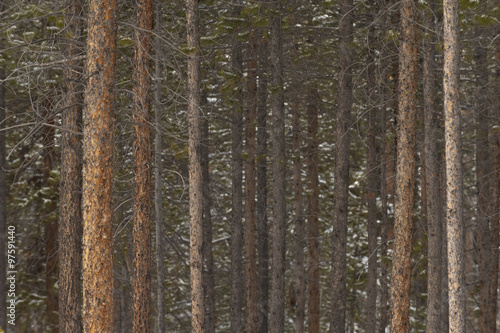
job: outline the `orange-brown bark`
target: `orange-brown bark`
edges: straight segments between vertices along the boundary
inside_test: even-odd
[[[113,269],[112,196],[114,123],[113,116],[116,57],[116,31],[117,7],[116,0],[91,0],[89,4],[86,74],[88,78],[86,93],[86,106],[84,112],[84,141],[83,145],[84,157],[83,180],[83,220],[84,224],[83,235],[83,325],[85,333],[113,333]]]

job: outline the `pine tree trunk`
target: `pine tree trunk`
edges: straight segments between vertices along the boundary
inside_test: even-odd
[[[133,282],[133,333],[147,333],[151,332],[151,223],[151,168],[152,160],[151,156],[150,113],[150,95],[151,85],[149,73],[150,69],[151,45],[151,34],[153,19],[153,8],[151,0],[139,0],[137,4],[137,24],[138,28],[135,32],[135,45],[133,79],[133,121],[135,137],[134,138],[133,149],[135,169],[134,174],[133,240],[134,269]]]
[[[308,144],[307,148],[308,168],[308,215],[308,320],[308,333],[320,333],[320,237],[319,214],[319,175],[318,140],[319,118],[318,105],[320,101],[320,97],[316,88],[310,88],[308,94],[308,111],[307,115],[308,125]]]
[[[156,248],[157,288],[157,329],[158,333],[165,333],[165,308],[164,304],[165,290],[164,284],[165,280],[164,254],[163,239],[163,221],[162,198],[162,149],[161,122],[162,110],[161,99],[162,79],[161,81],[162,69],[161,61],[162,55],[161,48],[162,42],[157,36],[155,45],[156,52],[155,67],[155,117],[154,121],[155,125],[154,152],[155,171],[154,176],[155,180],[154,199],[156,224],[155,228]],[[155,33],[161,37],[161,2],[157,1],[156,7]]]
[[[441,273],[442,262],[441,245],[443,240],[442,235],[440,215],[440,197],[437,141],[438,141],[438,120],[436,114],[435,97],[435,38],[433,32],[429,32],[424,35],[422,52],[423,56],[424,121],[425,127],[424,143],[425,155],[425,178],[427,222],[428,247],[427,286],[427,318],[426,333],[433,333],[440,332],[440,324],[442,316],[441,303]],[[431,2],[430,8],[423,9],[423,24],[429,31],[433,31],[433,10],[434,6]]]
[[[387,127],[386,120],[386,114],[385,110],[381,110],[381,134],[382,142],[385,142],[385,146],[382,146],[381,166],[380,177],[381,199],[381,208],[382,212],[381,219],[381,226],[380,235],[381,239],[380,252],[381,261],[380,276],[381,291],[380,294],[380,319],[378,333],[385,333],[387,327],[389,323],[389,312],[390,310],[388,300],[389,302],[389,280],[388,276],[389,270],[387,257],[388,255],[388,233],[389,227],[388,210],[387,175],[388,157],[390,152],[391,144],[386,138]]]
[[[242,153],[243,109],[242,111],[243,99],[243,94],[241,85],[243,72],[241,43],[237,39],[237,34],[232,35],[232,72],[235,77],[236,89],[234,96],[233,106],[232,137],[232,222],[231,245],[231,313],[230,324],[232,333],[239,333],[243,331],[243,313],[242,309],[243,299],[243,280],[242,271],[243,267],[242,256],[243,238],[242,215],[242,203],[243,199],[242,186],[242,172],[243,166]],[[241,0],[233,0],[233,16],[239,17],[241,10]]]
[[[258,329],[257,288],[257,271],[256,244],[257,234],[255,216],[255,164],[256,142],[256,125],[257,103],[257,47],[256,30],[252,30],[250,36],[248,68],[247,76],[248,106],[246,128],[246,149],[245,172],[245,222],[246,226],[245,230],[246,272],[246,332],[252,333],[256,333]]]
[[[398,114],[396,184],[395,223],[395,235],[394,252],[392,272],[391,308],[391,332],[397,333],[409,331],[410,287],[413,213],[415,173],[415,133],[416,111],[416,74],[417,66],[416,21],[415,4],[413,0],[403,0],[401,4],[401,35],[399,59],[399,89]]]
[[[459,39],[458,0],[444,0],[443,4],[444,12],[444,93],[445,129],[446,182],[446,204],[448,267],[449,313],[449,328],[451,333],[465,333],[465,316],[466,312],[465,299],[464,249],[464,231],[462,210],[463,204],[463,195],[461,153],[461,135],[460,131],[461,123],[458,84],[459,86]]]
[[[367,202],[368,214],[367,218],[368,230],[368,267],[366,312],[365,331],[368,333],[376,333],[376,310],[377,288],[377,210],[376,203],[377,187],[378,183],[377,178],[377,161],[378,149],[376,128],[376,120],[377,110],[375,94],[376,92],[372,90],[376,87],[375,72],[374,74],[375,59],[373,54],[372,47],[374,28],[370,28],[368,35],[368,45],[371,49],[368,51],[367,68],[368,98],[369,103],[367,136]]]
[[[388,196],[387,171],[392,140],[387,140],[387,128],[389,123],[386,116],[389,99],[389,94],[385,87],[385,83],[379,80],[380,93],[382,97],[380,115],[380,149],[381,153],[380,162],[380,190],[381,210],[380,233],[380,304],[379,312],[380,316],[378,328],[378,333],[385,333],[387,327],[389,322],[389,314],[390,310],[388,302],[389,298],[389,281],[388,276],[389,270],[387,257],[388,253],[388,232],[389,228],[388,207]],[[386,19],[387,14],[383,14],[380,30],[380,35],[384,37],[387,29]],[[383,60],[381,64],[381,68],[383,72],[387,71],[388,65],[388,60]],[[381,10],[386,11],[385,5]],[[383,76],[385,80],[388,75]]]
[[[268,333],[268,305],[269,283],[269,265],[268,242],[267,217],[267,127],[267,78],[266,74],[267,66],[267,41],[261,37],[259,44],[259,77],[258,96],[259,102],[257,112],[257,120],[258,124],[257,137],[257,202],[256,207],[257,229],[258,236],[257,241],[259,268],[259,272],[258,276],[259,282],[259,333]]]
[[[338,112],[336,130],[336,137],[334,183],[334,201],[332,242],[333,246],[332,255],[332,285],[331,322],[330,329],[332,333],[345,333],[346,321],[346,259],[348,203],[349,165],[349,150],[350,138],[349,133],[352,102],[352,71],[351,67],[352,57],[352,16],[353,0],[341,0],[340,5],[340,22],[339,69]]]
[[[198,0],[186,0],[187,8],[186,7],[187,22],[187,44],[191,51],[188,58],[188,124],[189,146],[189,181],[190,223],[190,270],[191,300],[191,316],[192,332],[198,333],[205,332],[204,321],[205,306],[203,284],[203,207],[202,203],[203,194],[201,150],[202,133],[201,129],[202,117],[200,109],[201,105],[200,82],[199,17]]]
[[[64,86],[66,90],[65,109],[62,114],[62,125],[64,129],[61,134],[61,171],[58,236],[59,240],[59,327],[61,332],[73,332],[78,333],[82,332],[80,299],[81,287],[80,277],[81,271],[81,253],[82,221],[81,200],[82,144],[81,137],[77,132],[81,132],[83,99],[82,90],[82,77],[79,71],[82,64],[82,60],[75,60],[82,51],[78,43],[82,41],[82,27],[81,20],[77,17],[82,14],[83,10],[81,1],[76,0],[71,2],[65,14],[65,24],[69,35],[67,48],[65,54],[69,61],[68,66],[64,72]]]
[[[114,124],[113,114],[116,59],[117,4],[115,0],[91,0],[89,4],[86,71],[88,79],[86,93],[86,106],[84,112],[84,137],[83,150],[84,154],[83,181],[83,326],[85,333],[113,333],[113,244],[112,221],[112,196]]]
[[[272,129],[271,133],[272,147],[273,203],[272,246],[271,281],[270,310],[270,331],[276,333],[280,333],[284,332],[284,302],[285,274],[285,258],[286,220],[285,197],[285,117],[284,104],[282,42],[281,19],[282,5],[281,0],[276,0],[270,4],[270,9],[272,13],[270,20],[271,48],[270,54],[272,82],[271,108],[272,112]]]

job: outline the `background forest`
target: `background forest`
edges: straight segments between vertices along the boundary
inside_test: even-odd
[[[445,151],[443,73],[444,51],[443,4],[437,1],[291,0],[284,1],[230,0],[170,1],[118,0],[116,46],[106,49],[115,56],[112,158],[112,275],[114,332],[129,332],[134,325],[136,253],[144,250],[149,289],[144,289],[152,312],[143,314],[153,331],[192,332],[191,278],[194,263],[190,263],[190,196],[194,193],[189,181],[193,166],[189,158],[192,106],[193,59],[199,59],[199,99],[195,106],[200,113],[200,193],[202,208],[201,258],[203,267],[202,292],[205,332],[276,332],[271,312],[282,307],[285,332],[389,332],[394,240],[397,156],[406,152],[411,160],[408,238],[411,246],[409,325],[411,332],[448,332]],[[91,76],[86,72],[89,7],[110,1],[46,1],[0,0],[0,238],[2,249],[1,272],[5,272],[7,226],[16,227],[16,326],[6,325],[6,287],[0,292],[0,327],[10,332],[81,332],[81,326],[65,330],[60,322],[72,310],[80,320],[82,307],[81,266],[82,229],[81,204],[66,207],[69,193],[82,193],[81,162],[85,104],[84,92]],[[497,332],[500,188],[500,6],[498,1],[459,0],[460,114],[461,118],[464,250],[467,332]],[[59,276],[72,266],[78,299],[68,308]],[[65,150],[69,141],[75,146],[78,174],[61,176],[71,156]],[[413,116],[401,124],[404,92],[414,95]],[[138,200],[137,181],[146,170],[150,176],[145,190],[148,203]],[[66,218],[73,213],[76,253],[70,254]],[[147,138],[144,162],[137,167],[140,131]],[[405,149],[397,130],[410,127],[410,149]],[[143,229],[135,226],[136,212],[149,209]],[[284,273],[284,288],[274,288],[272,275]],[[190,5],[199,9],[199,22],[188,22]],[[403,64],[414,59],[415,70],[408,76]],[[283,185],[284,206],[275,201]],[[283,252],[283,270],[274,266]],[[70,192],[64,187],[73,181],[77,188]],[[199,43],[186,39],[196,33]],[[76,115],[71,125],[69,113],[73,109]]]

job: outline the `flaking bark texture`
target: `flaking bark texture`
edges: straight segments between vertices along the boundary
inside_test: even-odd
[[[91,0],[89,4],[86,74],[88,78],[85,99],[86,103],[84,111],[83,208],[83,327],[85,333],[113,333],[113,271],[112,196],[114,124],[113,111],[115,96],[114,88],[115,82],[116,56],[117,5],[115,0]]]
[[[423,58],[424,119],[425,131],[424,147],[425,161],[425,182],[427,221],[428,253],[427,278],[427,318],[426,333],[436,333],[440,332],[440,324],[442,316],[441,288],[442,262],[441,245],[443,241],[440,214],[440,206],[441,202],[440,197],[437,140],[438,142],[438,122],[436,105],[435,101],[436,97],[435,92],[435,36],[432,31],[434,27],[433,20],[433,11],[434,5],[432,2],[429,8],[423,9],[423,23],[428,32],[424,35],[422,52]]]
[[[245,248],[246,256],[245,260],[246,272],[246,332],[251,333],[256,333],[258,329],[258,313],[257,302],[258,298],[257,279],[257,264],[256,251],[257,233],[255,215],[255,193],[256,195],[255,172],[256,135],[257,95],[257,41],[256,30],[252,30],[248,52],[249,56],[247,77],[248,103],[246,130],[246,149],[245,172],[245,230]]]
[[[331,323],[330,328],[331,333],[341,333],[345,332],[346,316],[346,257],[348,202],[349,164],[349,149],[350,139],[349,132],[352,103],[352,71],[351,67],[352,59],[352,16],[353,0],[341,0],[340,5],[340,24],[339,67],[338,94],[338,108],[336,130],[336,137],[334,183],[334,204],[332,242],[333,246],[332,255]]]
[[[281,17],[282,7],[281,0],[275,0],[269,6],[272,13],[270,19],[271,47],[270,53],[271,71],[272,78],[271,85],[271,100],[272,122],[271,138],[272,142],[273,207],[272,244],[271,283],[270,308],[270,331],[276,333],[284,332],[284,302],[285,274],[285,247],[286,225],[285,192],[285,119],[284,100],[283,77],[283,65]]]
[[[318,144],[319,114],[318,105],[320,98],[317,89],[310,88],[308,94],[308,109],[307,116],[308,128],[307,165],[308,187],[308,273],[308,333],[320,333],[320,302],[321,298],[320,291],[320,236],[319,213],[319,171]]]
[[[202,203],[203,193],[201,148],[202,150],[202,133],[201,129],[202,117],[200,106],[201,102],[200,86],[199,13],[197,0],[186,0],[187,32],[187,44],[190,49],[190,53],[188,56],[188,98],[189,174],[190,248],[190,274],[191,296],[191,316],[192,332],[198,333],[205,332],[204,321],[205,308],[203,284],[203,207]]]
[[[58,230],[59,246],[59,327],[61,332],[69,332],[80,333],[82,329],[80,300],[81,286],[80,276],[81,272],[81,256],[82,218],[81,204],[82,158],[82,137],[76,133],[81,132],[82,118],[83,94],[82,76],[79,71],[82,66],[82,60],[75,60],[82,51],[78,44],[82,41],[82,26],[80,17],[83,10],[81,1],[77,0],[70,2],[65,15],[65,22],[67,34],[67,47],[64,52],[68,60],[68,65],[65,69],[63,78],[66,96],[65,103],[66,108],[62,113],[62,125],[64,129],[61,134],[61,174],[59,208],[59,226]]]
[[[242,272],[243,266],[242,257],[243,237],[242,214],[242,203],[243,199],[242,184],[242,172],[243,166],[242,153],[243,139],[242,141],[243,123],[243,92],[241,84],[243,72],[241,43],[237,40],[237,36],[235,32],[232,37],[232,63],[231,61],[232,72],[235,77],[234,97],[232,115],[232,219],[231,246],[231,304],[230,329],[232,333],[239,333],[243,331],[243,313],[242,309],[244,288]],[[233,15],[239,16],[241,11],[241,0],[233,0]]]
[[[465,298],[464,245],[464,232],[462,208],[463,204],[463,194],[461,152],[461,123],[459,97],[459,39],[458,0],[444,0],[443,4],[444,12],[444,83],[445,141],[446,171],[446,206],[448,269],[449,315],[449,331],[453,333],[465,333],[465,317],[466,313]]]
[[[269,286],[269,262],[267,218],[267,131],[267,78],[266,74],[267,66],[267,42],[265,38],[261,37],[259,43],[259,75],[257,121],[258,122],[257,137],[257,196],[256,211],[258,240],[257,241],[259,269],[258,277],[259,281],[259,314],[258,318],[259,324],[259,333],[268,333],[268,308]]]
[[[150,124],[151,120],[150,113],[150,99],[149,95],[151,88],[150,74],[151,42],[151,34],[153,19],[153,8],[151,0],[138,0],[137,5],[137,28],[135,32],[135,45],[133,79],[133,115],[134,135],[133,149],[135,170],[134,175],[133,236],[133,263],[134,267],[133,284],[133,333],[151,333],[151,230],[151,191],[152,187],[151,180],[152,166]]]
[[[409,332],[410,280],[411,272],[412,236],[415,172],[415,132],[416,110],[416,95],[417,83],[416,76],[417,64],[416,13],[414,0],[402,0],[401,5],[401,33],[399,57],[399,70],[397,136],[396,192],[395,211],[395,236],[392,275],[391,306],[391,333]]]

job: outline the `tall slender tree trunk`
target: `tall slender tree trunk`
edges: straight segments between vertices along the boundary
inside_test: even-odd
[[[162,69],[161,61],[162,57],[161,47],[162,41],[157,37],[155,43],[156,56],[155,63],[155,119],[154,158],[155,166],[154,171],[155,187],[154,198],[156,225],[155,232],[156,244],[157,288],[157,329],[158,333],[165,333],[165,308],[164,304],[165,290],[164,284],[165,280],[164,254],[163,239],[163,221],[162,198],[162,147],[161,124],[162,108],[161,99],[162,79],[161,81]],[[156,9],[155,32],[157,36],[161,36],[161,1],[156,1]]]
[[[242,153],[243,109],[242,111],[243,99],[243,93],[241,84],[243,72],[242,63],[242,53],[241,44],[237,39],[236,32],[232,37],[232,71],[235,78],[235,87],[233,106],[232,133],[232,222],[231,245],[231,313],[230,324],[232,333],[239,333],[243,331],[243,313],[242,309],[243,297],[243,280],[242,271],[243,267],[242,258],[243,237],[242,216],[242,202],[243,198],[242,187],[242,172],[243,166]],[[233,0],[233,16],[238,17],[241,12],[241,0]]]
[[[82,1],[76,0],[70,3],[65,16],[65,24],[69,35],[67,41],[68,45],[64,55],[68,58],[68,65],[64,72],[64,85],[66,90],[65,109],[62,114],[62,124],[63,128],[61,145],[61,171],[58,236],[59,240],[59,327],[61,332],[71,332],[80,333],[82,329],[81,320],[81,307],[79,303],[81,290],[80,276],[81,272],[81,254],[82,220],[81,201],[82,143],[81,136],[76,133],[81,132],[82,118],[83,94],[82,76],[79,71],[82,65],[82,60],[75,60],[82,51],[78,44],[82,41],[82,26],[80,17],[83,13]]]
[[[424,35],[422,52],[423,54],[423,78],[424,100],[424,111],[425,137],[424,141],[425,165],[425,185],[427,200],[426,199],[428,247],[427,304],[427,319],[426,332],[431,333],[440,332],[440,325],[442,316],[441,303],[441,290],[442,256],[441,252],[442,236],[440,213],[440,200],[438,156],[437,144],[438,138],[438,123],[437,112],[435,104],[435,45],[435,36],[433,32],[433,8],[435,7],[432,2],[423,12],[423,23],[428,32]]]
[[[317,89],[313,88],[309,88],[308,97],[308,111],[307,115],[308,125],[308,144],[307,148],[308,168],[308,215],[308,320],[308,333],[320,333],[320,302],[321,298],[320,291],[320,237],[319,214],[319,174],[318,141],[319,117],[318,106],[320,99]]]
[[[259,333],[268,333],[268,305],[269,283],[269,265],[268,242],[267,215],[267,126],[267,78],[266,74],[267,66],[267,40],[262,36],[259,43],[259,72],[258,99],[257,120],[258,124],[257,137],[257,200],[256,207],[257,229],[258,236],[257,241],[258,252],[259,272],[258,276],[259,282]]]
[[[491,184],[491,175],[493,172],[491,154],[489,144],[489,116],[488,93],[488,73],[487,66],[488,62],[487,51],[478,41],[475,46],[475,51],[474,58],[476,65],[477,106],[476,113],[476,170],[477,192],[477,222],[479,253],[479,298],[480,316],[479,320],[480,332],[484,333],[491,332],[490,329],[495,318],[490,317],[491,314],[490,309],[492,305],[490,299],[491,272],[492,264],[491,229],[490,229],[492,197]]]
[[[133,240],[134,271],[133,280],[133,332],[147,333],[151,332],[151,229],[151,169],[152,159],[151,155],[150,114],[150,99],[149,95],[151,88],[150,73],[151,43],[151,33],[153,21],[153,6],[151,0],[139,0],[137,4],[137,28],[135,32],[135,47],[133,77],[133,120],[135,137],[133,147],[135,169],[134,174]]]
[[[203,252],[205,266],[203,278],[204,282],[206,308],[205,311],[205,328],[207,333],[215,333],[216,317],[214,270],[213,249],[212,244],[213,240],[211,211],[212,203],[210,188],[211,179],[209,169],[210,164],[209,153],[211,149],[209,121],[209,111],[207,107],[207,99],[205,91],[202,96],[202,104],[205,111],[205,116],[202,123],[202,139],[203,149],[201,150],[202,158],[203,198],[203,235],[204,237]]]
[[[416,111],[416,72],[417,68],[416,11],[414,0],[403,0],[401,4],[401,37],[399,59],[399,85],[397,149],[396,184],[394,258],[393,256],[391,302],[392,306],[391,332],[409,332],[410,289],[413,211],[415,174],[415,133]]]
[[[446,168],[445,164],[446,162],[444,156],[438,156],[438,165],[441,165],[439,172],[441,192],[440,195],[440,202],[441,204],[440,209],[441,229],[442,238],[441,253],[442,268],[441,283],[441,304],[442,308],[441,325],[441,332],[448,332],[449,328],[449,303],[448,280],[448,247],[446,239],[447,235],[446,213],[446,190],[447,186],[446,181]]]
[[[270,331],[277,333],[284,332],[284,299],[285,277],[285,260],[286,220],[285,197],[285,118],[284,101],[282,43],[281,17],[282,5],[281,0],[276,0],[269,5],[272,12],[270,20],[271,46],[271,52],[270,57],[271,61],[272,87],[273,94],[271,95],[272,127],[271,137],[272,141],[272,150],[273,198],[272,250],[271,277],[270,322]]]
[[[446,182],[446,206],[448,266],[449,314],[449,330],[453,333],[465,333],[465,316],[466,312],[465,299],[464,248],[464,230],[462,209],[463,205],[463,194],[461,152],[461,125],[459,95],[459,31],[458,0],[443,0],[444,13],[444,93],[445,129]]]
[[[367,291],[366,312],[365,331],[368,333],[376,333],[376,310],[377,288],[377,214],[376,199],[378,182],[377,181],[377,161],[378,149],[376,127],[377,108],[374,88],[376,87],[374,68],[375,64],[374,50],[372,48],[374,28],[370,28],[368,35],[368,47],[369,45],[367,64],[368,102],[368,107],[367,152],[367,202],[368,214],[367,218],[368,230],[368,272]]]
[[[187,8],[186,12],[187,18],[187,45],[192,50],[188,58],[188,123],[189,145],[189,174],[190,230],[190,265],[191,305],[191,316],[192,332],[198,333],[205,332],[204,321],[205,308],[203,284],[203,221],[202,217],[203,213],[203,193],[201,149],[202,131],[202,116],[201,112],[200,75],[199,13],[197,0],[186,0]]]
[[[246,128],[246,150],[245,173],[245,188],[246,194],[245,219],[246,229],[245,227],[246,273],[246,307],[247,317],[246,332],[253,333],[258,331],[258,316],[257,301],[258,297],[257,290],[257,273],[256,244],[257,234],[255,216],[255,164],[256,142],[257,89],[257,41],[256,30],[252,30],[250,36],[248,68],[247,76],[248,106]]]
[[[336,130],[336,137],[334,183],[334,194],[335,198],[333,216],[332,249],[332,285],[331,322],[330,329],[332,333],[340,333],[345,331],[346,319],[346,261],[348,202],[349,167],[349,149],[350,139],[349,132],[352,103],[352,71],[351,67],[352,61],[352,16],[353,0],[341,0],[340,5],[340,17],[339,30],[340,36],[339,55],[338,108]]]
[[[86,105],[84,110],[83,179],[83,325],[84,333],[111,333],[113,329],[113,264],[112,197],[114,122],[113,115],[116,60],[117,5],[115,0],[91,0],[89,4],[86,73],[88,79],[85,97]]]
[[[380,316],[378,328],[378,333],[385,333],[387,327],[389,322],[389,314],[390,310],[388,301],[389,299],[389,281],[388,276],[389,270],[387,257],[388,253],[388,232],[389,228],[388,209],[388,196],[387,171],[392,140],[387,140],[387,129],[388,125],[386,113],[388,102],[388,91],[384,88],[386,84],[379,80],[379,92],[382,96],[380,114],[380,150],[381,154],[380,161],[380,190],[381,210],[380,233],[380,305],[379,310]],[[384,37],[387,27],[387,14],[383,14],[380,30],[380,35]],[[387,71],[389,67],[387,60],[382,60],[381,65],[382,73],[384,73],[384,78],[388,77]],[[386,12],[385,6],[380,9]]]

